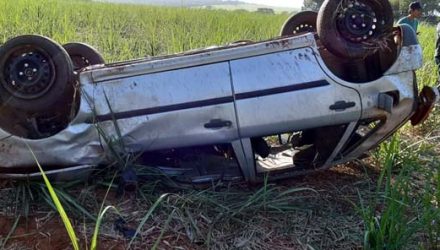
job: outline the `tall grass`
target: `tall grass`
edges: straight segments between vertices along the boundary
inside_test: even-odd
[[[183,9],[160,7],[151,7],[139,5],[115,4],[60,0],[18,0],[16,1],[1,1],[0,8],[7,11],[0,11],[0,42],[4,42],[9,38],[23,34],[40,34],[50,37],[63,44],[72,41],[79,41],[89,43],[100,50],[107,61],[117,61],[153,55],[173,53],[215,44],[223,44],[237,40],[250,39],[260,40],[269,38],[277,34],[286,16],[280,15],[268,15],[252,13],[241,13],[222,11],[214,11],[195,9]]]
[[[393,170],[398,159],[400,142],[398,136],[394,136],[389,143],[383,144],[378,151],[380,155],[382,164],[382,169],[377,183],[376,194],[372,199],[366,203],[360,195],[360,203],[359,209],[365,225],[364,249],[401,249],[408,245],[415,233],[418,229],[416,225],[416,215],[410,214],[410,197],[408,193],[408,186],[409,182],[407,173],[406,164],[395,179],[393,184]]]
[[[381,169],[374,195],[371,199],[366,199],[359,194],[359,205],[355,205],[363,220],[365,229],[364,238],[364,249],[412,249],[416,247],[423,249],[438,249],[440,245],[440,227],[439,223],[440,213],[438,206],[439,194],[439,167],[438,162],[434,160],[434,165],[422,165],[422,161],[418,158],[423,152],[414,151],[410,148],[400,148],[405,143],[397,133],[389,142],[382,144],[375,154],[376,160]],[[423,185],[415,183],[421,177]]]
[[[436,67],[434,60],[435,44],[435,26],[424,24],[420,26],[420,33],[418,37],[421,44],[422,45],[424,62],[423,67],[417,71],[417,74],[419,86],[423,86],[425,85],[432,86],[437,82]]]

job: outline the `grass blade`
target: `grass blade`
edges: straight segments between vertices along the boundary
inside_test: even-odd
[[[58,198],[56,193],[45,173],[34,153],[30,146],[26,143],[25,143],[28,148],[30,151],[41,173],[48,190],[53,201],[59,213],[67,232],[71,241],[72,245],[75,250],[79,250],[79,247],[78,240],[72,225],[61,203]]]
[[[176,209],[174,209],[167,219],[165,223],[164,228],[162,229],[160,234],[152,248],[152,250],[158,249],[157,248],[158,246],[163,236],[163,235],[168,228],[169,227],[169,223],[170,223],[175,213]]]
[[[109,209],[113,209],[119,214],[118,210],[113,206],[108,206],[104,208],[104,209],[99,215],[96,222],[93,236],[91,246],[91,250],[96,250],[97,248],[97,241],[100,227],[104,216]]]
[[[15,221],[11,229],[8,233],[6,237],[3,241],[1,245],[0,244],[0,249],[5,249],[5,247],[9,239],[15,231],[18,225],[18,223],[21,217],[19,216],[18,216]]]
[[[114,179],[116,178],[117,174],[117,172],[116,171],[108,187],[105,195],[103,200],[101,204],[100,210],[95,226],[93,237],[92,236],[91,250],[95,250],[97,247],[97,238],[99,233],[99,229],[102,222],[102,220],[108,209],[112,208],[119,214],[118,210],[113,206],[108,206],[104,208],[104,205],[108,195],[113,185]]]
[[[129,249],[134,240],[141,230],[143,226],[150,217],[155,210],[160,204],[169,194],[164,194],[160,196],[156,201],[150,208],[147,213],[143,218],[141,221],[141,222],[136,230],[135,235],[134,235],[129,243],[128,248]]]

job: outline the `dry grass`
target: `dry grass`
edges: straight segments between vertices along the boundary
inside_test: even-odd
[[[164,233],[158,248],[164,248],[181,246],[185,249],[203,248],[224,249],[236,248],[249,249],[321,249],[355,249],[361,246],[363,229],[362,220],[357,214],[352,204],[357,201],[357,190],[361,190],[364,197],[373,196],[370,186],[373,186],[371,176],[366,174],[366,170],[376,176],[376,169],[356,164],[352,164],[331,169],[321,173],[267,185],[273,189],[272,197],[287,190],[309,188],[291,194],[285,197],[288,202],[285,207],[269,208],[276,202],[268,202],[268,207],[264,208],[260,202],[250,206],[245,206],[251,197],[264,187],[259,186],[253,187],[242,185],[197,191],[191,190],[176,191],[162,203],[161,208],[145,226],[134,245],[134,249],[146,249],[154,245],[159,235]],[[127,222],[127,226],[135,229],[139,222],[151,205],[153,200],[145,200],[128,193],[123,197],[118,197],[114,189],[105,204],[116,206]],[[105,187],[94,186],[93,189],[78,186],[68,191],[75,196],[81,194],[87,198],[81,202],[84,207],[92,207],[103,198]],[[119,217],[111,213],[104,221],[101,237],[107,241],[115,241],[126,246],[127,241],[114,227],[114,223]],[[92,221],[84,223],[77,219],[76,224],[80,236],[87,235],[89,240],[94,225]],[[45,213],[51,210],[33,207],[30,218],[40,221],[57,219],[47,218]],[[7,196],[13,204],[13,191]],[[27,232],[40,234],[45,232],[36,230]],[[11,211],[3,211],[1,213],[10,215]],[[18,244],[13,238],[10,244]],[[166,227],[165,221],[170,221]],[[85,196],[83,192],[91,194]],[[161,189],[154,192],[163,192]]]

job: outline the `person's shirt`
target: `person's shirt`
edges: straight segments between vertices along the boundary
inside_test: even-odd
[[[397,24],[401,24],[404,23],[410,25],[417,34],[418,25],[419,23],[417,19],[413,18],[412,19],[407,16],[405,17],[404,17],[398,20]]]

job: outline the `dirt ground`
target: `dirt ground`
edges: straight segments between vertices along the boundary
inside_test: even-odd
[[[242,229],[241,233],[247,230],[255,235],[229,235],[225,234],[224,239],[226,243],[220,246],[235,249],[265,249],[269,248],[280,249],[360,249],[363,241],[363,221],[356,213],[354,204],[359,203],[358,190],[366,200],[375,187],[374,182],[378,170],[361,163],[354,163],[333,168],[316,174],[280,181],[276,185],[288,187],[305,187],[316,190],[316,196],[301,200],[302,208],[295,212],[281,215],[269,215],[259,221],[250,223],[254,229]],[[57,213],[46,206],[34,206],[28,218],[21,217],[17,226],[6,244],[5,249],[71,249],[70,242],[64,227]],[[204,245],[191,238],[186,230],[177,228],[166,232],[163,236],[158,249],[202,249]],[[128,241],[121,233],[114,228],[112,219],[106,219],[101,231],[98,249],[126,249]],[[13,209],[4,205],[0,215],[0,239],[5,239],[13,227],[16,217],[11,214]],[[87,249],[93,229],[94,224],[81,221],[73,221],[78,236],[81,240],[81,249]],[[153,223],[144,227],[147,232],[134,246],[139,249],[148,248],[152,246],[161,232]],[[139,213],[139,207],[131,205],[133,197],[126,197],[122,200],[117,198],[115,193],[110,193],[108,199],[127,213]],[[8,197],[7,191],[11,184],[3,181],[2,197]],[[248,245],[246,241],[254,243]],[[96,196],[103,196],[103,193]]]

